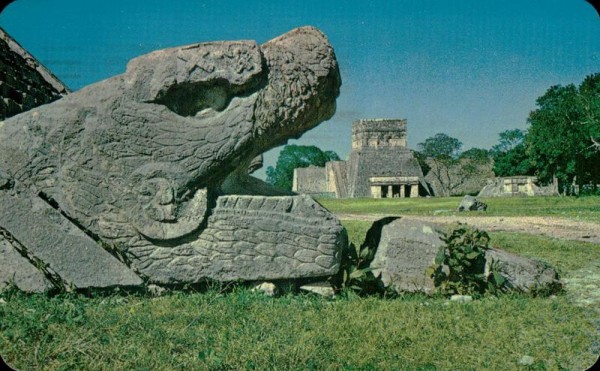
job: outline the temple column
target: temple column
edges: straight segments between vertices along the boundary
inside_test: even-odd
[[[371,186],[371,193],[373,198],[381,198],[381,187],[379,186]]]
[[[410,190],[410,197],[413,198],[417,198],[418,196],[418,184],[412,184]]]
[[[387,194],[387,198],[392,198],[393,196],[392,190],[392,186],[390,184],[387,189],[388,189]]]
[[[405,186],[406,185],[402,184],[400,186],[400,198],[404,198],[405,196]]]

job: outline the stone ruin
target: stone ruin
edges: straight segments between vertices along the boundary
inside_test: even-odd
[[[348,161],[334,161],[326,163],[325,167],[296,168],[294,172],[293,191],[308,194],[326,194],[340,198],[348,198],[369,197],[376,198],[417,197],[431,193],[428,186],[425,182],[422,170],[412,152],[406,146],[406,120],[386,119],[357,120],[352,126],[352,150]]]
[[[555,196],[559,194],[558,189],[558,185],[556,181],[552,184],[545,186],[538,185],[538,181],[536,177],[532,176],[514,176],[510,177],[499,177],[487,180],[487,184],[482,188],[477,197],[503,197],[526,196]]]
[[[199,283],[205,280],[270,280],[328,276],[338,272],[341,247],[346,244],[346,232],[335,217],[307,196],[267,196],[277,193],[257,179],[250,179],[246,171],[259,154],[298,136],[333,115],[341,81],[334,51],[323,34],[313,27],[295,29],[260,46],[252,41],[214,42],[161,50],[131,60],[124,74],[96,83],[45,106],[41,106],[0,122],[0,239],[1,281],[12,280],[17,287],[27,291],[44,291],[51,287],[94,288],[139,286],[150,283],[166,285]],[[230,194],[231,184],[236,184],[235,195]]]
[[[0,120],[2,120],[41,105],[57,100],[68,93],[69,89],[34,57],[0,27]]]
[[[333,293],[331,286],[321,281],[339,273],[342,251],[348,244],[346,231],[336,217],[307,195],[285,195],[247,173],[261,164],[260,154],[305,132],[333,115],[341,81],[334,52],[323,33],[312,27],[303,27],[289,32],[260,46],[251,41],[210,42],[156,51],[129,61],[126,72],[67,95],[60,87],[47,95],[48,101],[60,99],[0,121],[0,291],[10,283],[25,292],[116,288],[142,288],[196,284],[208,281],[261,281],[292,280],[303,283],[306,290],[326,295]],[[346,173],[350,181],[338,185],[351,196],[367,192],[394,195],[394,187],[406,181],[381,170],[415,170],[416,161],[405,148],[405,134],[389,135],[389,121],[356,122],[351,161],[330,164],[331,171],[342,180]],[[428,280],[416,287],[431,259],[431,246],[412,242],[422,239],[412,236],[415,228],[439,243],[439,234],[433,234],[432,227],[389,223],[376,222],[366,237],[379,236],[377,252],[373,265],[388,288],[402,290],[401,281],[428,293]],[[540,267],[523,258],[511,265],[526,275],[540,276]],[[376,168],[360,181],[356,179],[357,169]],[[275,292],[273,284],[263,282],[260,289]],[[556,276],[544,270],[547,282],[554,283]],[[27,89],[36,89],[41,80],[32,80]],[[403,195],[415,195],[413,187]]]
[[[444,227],[440,225],[407,218],[387,217],[374,222],[365,239],[365,243],[378,247],[370,267],[375,275],[380,277],[383,286],[396,292],[414,292],[433,293],[435,289],[434,280],[426,274],[426,270],[433,262],[439,249],[443,245]],[[485,255],[485,275],[488,275],[492,264],[499,265],[502,275],[507,279],[507,289],[521,292],[542,291],[555,292],[563,288],[557,271],[545,263],[524,257],[496,248],[490,248]]]

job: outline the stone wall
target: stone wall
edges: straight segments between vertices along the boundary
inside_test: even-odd
[[[327,179],[325,167],[310,166],[305,168],[298,168],[294,169],[293,183],[292,190],[295,192],[302,194],[323,194],[328,193]]]
[[[334,194],[336,198],[347,198],[347,185],[348,181],[347,174],[347,161],[331,161],[326,163],[326,172],[327,192]]]
[[[68,93],[68,89],[49,71],[4,31],[0,27],[0,120],[7,118],[55,100]]]

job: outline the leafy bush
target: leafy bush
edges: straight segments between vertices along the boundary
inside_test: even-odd
[[[369,266],[375,255],[375,248],[366,243],[359,247],[351,242],[342,251],[342,258],[339,273],[333,279],[333,285],[338,290],[348,289],[360,294],[366,294],[378,292],[381,286],[378,278],[373,275],[372,270]]]
[[[506,290],[508,282],[501,272],[501,267],[491,261],[489,272],[486,276],[486,252],[489,248],[490,237],[486,232],[459,223],[458,227],[441,239],[446,243],[439,250],[433,264],[426,271],[429,276],[434,279],[434,284],[439,292],[444,295],[458,294],[463,295],[476,295],[486,293],[496,294]]]

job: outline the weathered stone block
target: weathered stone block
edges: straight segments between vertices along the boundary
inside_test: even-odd
[[[367,239],[369,241],[369,234],[380,236],[377,244],[377,238],[371,238],[371,243],[376,243],[377,249],[375,256],[370,266],[375,276],[381,275],[381,279],[385,287],[389,287],[398,292],[422,292],[431,293],[434,289],[434,281],[424,272],[432,264],[439,249],[444,243],[440,238],[442,232],[438,226],[414,220],[400,218],[398,219],[389,218],[374,223],[369,232]]]
[[[32,265],[30,261],[25,258],[0,234],[0,292],[8,284],[14,284],[19,289],[25,292],[44,292],[50,290],[53,286],[50,281],[46,278],[42,272]]]
[[[489,269],[489,264],[492,260],[498,262],[503,274],[511,284],[514,289],[526,292],[533,290],[549,288],[554,289],[561,285],[557,271],[552,267],[542,262],[533,259],[529,259],[503,250],[493,248],[487,251],[486,256],[487,264],[486,269]]]
[[[133,265],[151,281],[161,283],[188,282],[200,282],[207,279],[223,281],[241,280],[270,280],[328,276],[336,273],[339,268],[341,248],[347,243],[346,231],[334,215],[329,212],[308,196],[230,196],[219,197],[205,228],[190,244],[195,252],[188,256],[182,256],[181,252],[182,246],[169,249],[161,249],[160,254],[154,253],[148,256],[142,256],[133,259]],[[286,209],[269,205],[274,201],[287,205]],[[318,236],[327,236],[328,243],[318,243]],[[301,226],[308,235],[298,234]],[[134,247],[132,255],[138,255]]]
[[[432,265],[439,248],[445,244],[441,239],[443,235],[439,226],[421,221],[401,218],[387,218],[374,223],[367,236],[367,242],[376,244],[377,250],[371,266],[376,277],[380,275],[384,286],[392,289],[397,292],[420,292],[431,293],[434,289],[434,282],[425,272],[428,267]],[[513,289],[526,292],[535,289],[555,289],[561,285],[556,270],[544,263],[491,247],[486,253],[486,271],[494,260],[499,263],[504,275]]]
[[[58,212],[41,199],[28,193],[10,194],[5,191],[0,191],[0,225],[5,229],[26,249],[27,253],[36,257],[61,277],[66,284],[72,285],[76,288],[99,288],[123,286],[138,286],[142,284],[142,280],[126,266],[110,254]],[[13,259],[14,254],[5,250],[6,255],[2,254],[4,259]]]

